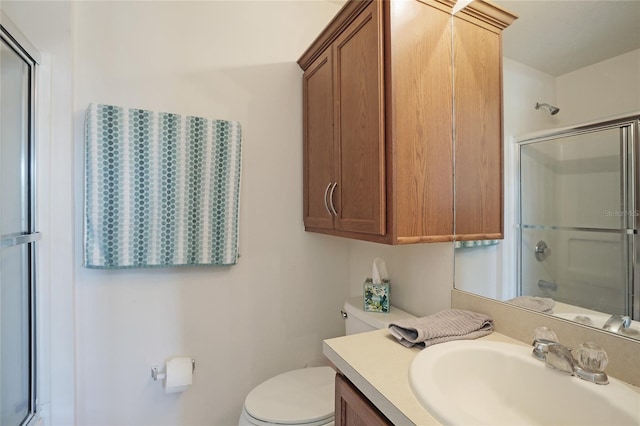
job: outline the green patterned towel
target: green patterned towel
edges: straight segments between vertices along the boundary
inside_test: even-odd
[[[84,263],[87,268],[130,268],[199,265],[232,265],[237,262],[238,220],[241,161],[241,125],[236,122],[95,104],[91,104],[86,115]]]

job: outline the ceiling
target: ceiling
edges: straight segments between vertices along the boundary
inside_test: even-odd
[[[575,0],[571,1],[551,0],[495,0],[494,2],[518,15],[518,19],[504,31],[503,44],[504,56],[522,63],[554,76],[562,75],[572,71],[636,49],[640,49],[640,0]]]
[[[493,0],[493,2],[515,13],[519,18],[503,32],[503,51],[505,56],[554,76],[558,76],[584,67],[640,48],[640,0]],[[347,0],[327,0],[332,3],[341,5]]]

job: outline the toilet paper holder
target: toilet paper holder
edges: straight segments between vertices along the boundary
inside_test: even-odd
[[[153,366],[151,369],[151,376],[154,381],[166,379],[166,372],[164,371],[160,371],[158,367],[159,366]],[[191,359],[192,369],[192,373],[193,371],[194,373],[196,364],[195,359]]]

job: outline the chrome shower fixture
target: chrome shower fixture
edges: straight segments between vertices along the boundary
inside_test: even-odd
[[[553,115],[557,114],[558,113],[560,109],[556,107],[546,103],[536,103],[535,108],[536,110],[542,107],[543,108],[547,109],[550,114]]]

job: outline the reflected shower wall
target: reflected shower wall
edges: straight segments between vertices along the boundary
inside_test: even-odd
[[[634,300],[633,289],[636,280],[635,243],[637,232],[638,201],[636,180],[638,116],[634,115],[581,127],[562,130],[519,141],[519,175],[518,260],[519,294],[550,297],[557,301],[603,312],[630,315],[638,319],[638,301]]]

